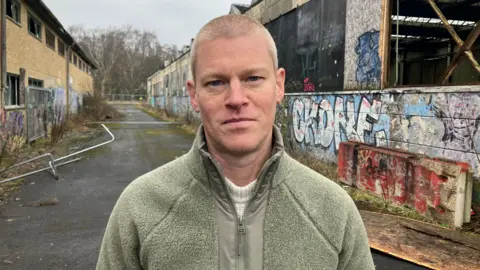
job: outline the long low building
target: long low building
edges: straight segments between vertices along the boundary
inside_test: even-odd
[[[5,43],[5,51],[2,51],[3,62],[2,79],[3,85],[1,98],[3,126],[9,125],[9,130],[17,135],[24,136],[28,134],[29,139],[44,135],[45,131],[41,129],[43,119],[34,119],[43,116],[38,110],[43,109],[48,99],[53,99],[56,105],[60,105],[75,113],[81,104],[82,96],[93,92],[93,82],[92,71],[97,68],[94,62],[88,57],[45,4],[40,0],[4,0],[2,21],[6,31],[2,31],[2,38]]]

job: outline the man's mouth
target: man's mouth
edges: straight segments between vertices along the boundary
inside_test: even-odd
[[[232,118],[230,119],[229,119],[223,122],[223,124],[237,123],[240,122],[254,121],[254,119],[246,118]]]

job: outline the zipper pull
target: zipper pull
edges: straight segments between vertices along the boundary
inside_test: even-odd
[[[238,226],[238,230],[239,234],[245,234],[245,229],[244,225],[242,221],[239,221]]]

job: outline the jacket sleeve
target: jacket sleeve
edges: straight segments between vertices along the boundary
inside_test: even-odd
[[[349,270],[360,269],[364,270],[375,269],[374,263],[368,241],[366,230],[359,212],[354,202],[349,198],[347,205],[348,216],[344,234],[343,245],[341,252],[340,252],[338,269],[345,270]]]
[[[139,256],[140,244],[137,228],[133,218],[131,206],[127,194],[123,193],[120,197],[115,206],[110,216],[102,242],[96,268],[97,270],[118,269],[142,269]]]

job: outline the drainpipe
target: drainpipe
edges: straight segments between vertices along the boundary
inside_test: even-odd
[[[1,92],[0,101],[0,107],[3,108],[4,106],[4,91],[6,91],[6,74],[7,70],[6,53],[6,1],[4,0],[0,0],[1,2],[1,13],[0,17],[1,31],[1,71],[0,94]]]
[[[72,43],[72,44],[68,46],[67,50],[66,61],[66,85],[65,89],[66,103],[66,117],[68,121],[70,114],[70,102],[69,97],[70,87],[69,83],[70,73],[69,63],[70,59],[71,48],[74,46],[75,42]]]

